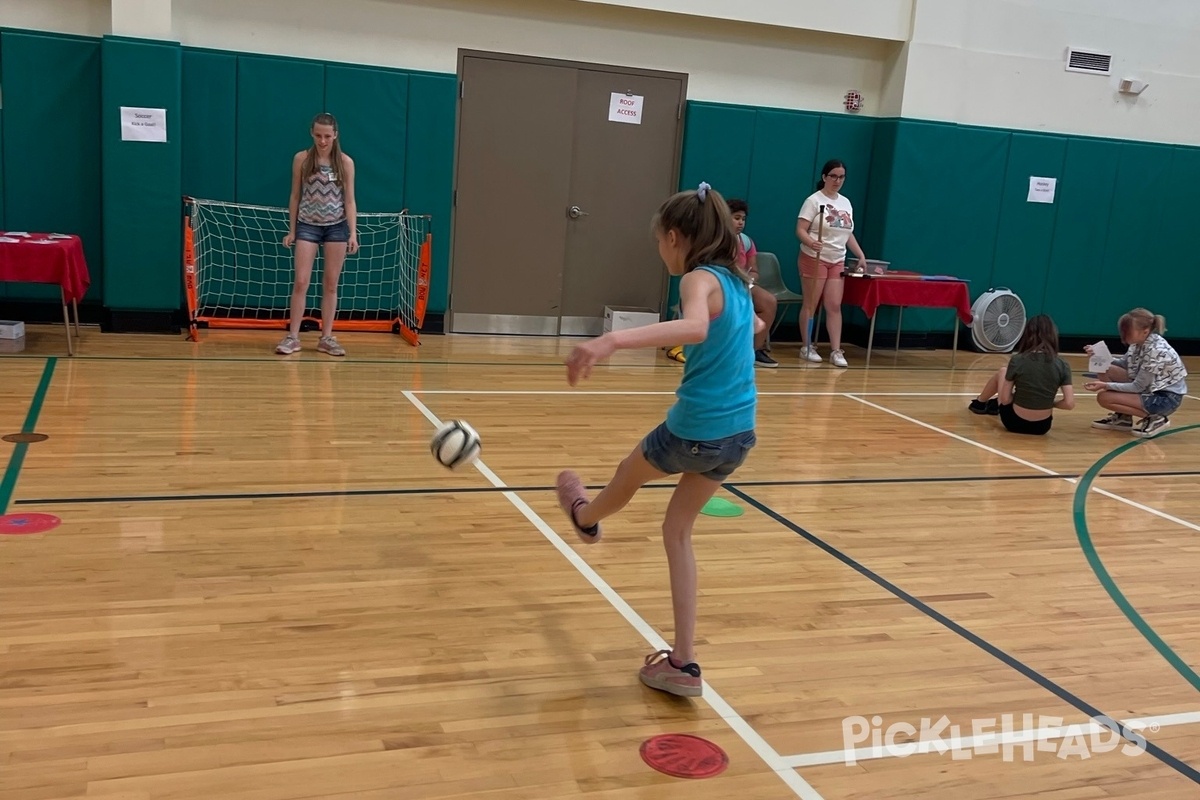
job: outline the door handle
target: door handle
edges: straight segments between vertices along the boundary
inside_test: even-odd
[[[567,212],[570,219],[578,219],[583,216],[587,216],[588,212],[583,211],[578,205],[572,205]]]

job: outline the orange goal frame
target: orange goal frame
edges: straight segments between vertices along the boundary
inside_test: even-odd
[[[286,309],[279,318],[261,319],[242,319],[202,315],[198,313],[199,306],[193,228],[189,204],[192,198],[185,198],[183,217],[183,268],[186,299],[188,308],[188,340],[199,342],[198,330],[201,324],[209,328],[236,329],[286,329],[290,320]],[[413,316],[417,329],[410,328],[401,318],[372,320],[335,320],[334,331],[373,332],[395,332],[412,345],[419,346],[419,330],[423,325],[428,303],[431,271],[432,233],[427,233],[420,249]],[[321,318],[305,314],[305,320],[319,325]]]

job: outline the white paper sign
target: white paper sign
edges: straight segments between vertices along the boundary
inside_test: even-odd
[[[1104,341],[1100,341],[1091,346],[1092,350],[1089,359],[1088,371],[1092,373],[1100,374],[1105,372],[1112,364],[1113,358],[1109,349]]]
[[[166,109],[127,107],[120,107],[121,121],[121,137],[123,141],[160,142],[167,142]]]
[[[1056,178],[1032,177],[1030,179],[1028,198],[1027,201],[1035,203],[1053,203],[1054,201],[1056,186]]]
[[[644,97],[613,92],[611,95],[608,121],[632,124],[641,124],[642,111]]]

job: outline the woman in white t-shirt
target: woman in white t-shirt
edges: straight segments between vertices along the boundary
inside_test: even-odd
[[[824,297],[826,324],[832,347],[830,362],[839,367],[848,367],[842,347],[842,315],[841,308],[844,286],[843,272],[847,248],[859,259],[858,269],[865,269],[866,258],[854,235],[853,207],[850,201],[839,193],[846,177],[846,167],[841,160],[830,160],[823,167],[816,191],[805,200],[800,211],[796,231],[801,243],[799,262],[803,295],[800,324],[803,341],[801,359],[816,363],[822,360],[812,342],[813,322],[820,300]]]

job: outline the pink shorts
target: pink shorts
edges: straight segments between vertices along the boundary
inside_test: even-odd
[[[841,279],[844,268],[844,262],[830,263],[812,257],[801,251],[799,262],[801,276],[805,278],[828,279],[826,280]]]

